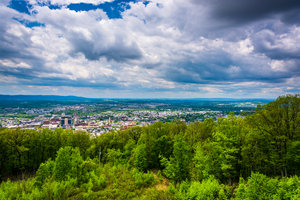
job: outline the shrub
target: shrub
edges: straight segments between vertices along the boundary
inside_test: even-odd
[[[155,183],[155,179],[153,174],[152,172],[148,172],[146,173],[140,172],[137,170],[132,170],[131,172],[131,176],[133,177],[135,185],[138,188],[147,187],[153,185]]]
[[[269,178],[265,175],[257,173],[253,173],[248,180],[248,193],[251,199],[268,199],[272,197],[276,193],[278,182],[278,180]]]
[[[179,185],[178,190],[174,198],[181,199],[209,200],[214,199],[228,199],[228,195],[225,186],[222,185],[218,183],[218,182],[215,178],[211,177],[207,179],[205,179],[201,182],[190,182],[192,183],[187,182],[183,182]]]
[[[54,165],[54,161],[49,160],[45,163],[42,163],[36,173],[35,180],[35,181],[34,185],[40,188],[44,183],[46,179],[50,178],[53,174]]]

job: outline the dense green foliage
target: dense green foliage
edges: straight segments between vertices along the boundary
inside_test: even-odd
[[[106,133],[96,137],[91,137],[87,132],[76,132],[60,129],[50,130],[44,129],[40,130],[0,129],[0,177],[2,181],[0,188],[0,199],[300,199],[300,133],[300,95],[288,95],[279,98],[275,101],[257,108],[255,113],[243,118],[232,115],[216,120],[208,119],[188,125],[181,121],[166,123],[159,122],[145,127],[137,127],[117,132]]]

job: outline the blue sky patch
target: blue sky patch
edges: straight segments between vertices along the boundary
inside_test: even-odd
[[[61,9],[62,6],[58,5],[54,5],[50,3],[52,2],[50,1],[46,2],[38,2],[36,3],[40,6],[45,6],[49,7],[49,9],[53,10],[57,9]]]
[[[19,22],[29,28],[44,26],[45,26],[45,25],[36,21],[30,21],[22,19],[12,18],[15,20]]]
[[[152,1],[147,1],[147,0],[142,3],[146,6]]]
[[[30,15],[30,9],[32,9],[32,5],[31,4],[30,5],[28,1],[24,0],[11,0],[9,6],[7,7],[9,7],[16,10],[21,13],[25,13],[29,15]]]
[[[80,3],[67,5],[70,10],[79,11],[87,11],[91,10],[102,9],[107,15],[110,19],[118,18],[122,18],[122,17],[121,13],[128,9],[130,9],[130,7],[129,3],[132,2],[137,2],[137,0],[116,0],[112,2],[107,2],[97,5],[90,4],[84,3]]]
[[[300,92],[300,40],[299,36],[300,24],[300,0],[253,0],[249,1],[221,0],[206,1],[202,0],[173,1],[131,0],[1,0],[0,51],[0,93],[22,94],[56,94],[101,97],[131,98],[138,97],[186,98],[209,97],[255,97],[272,98],[283,94]],[[98,8],[102,13],[95,12]],[[102,17],[104,12],[108,17]]]
[[[97,5],[86,3],[72,3],[67,6],[68,9],[76,11],[87,11],[91,10],[102,9],[107,15],[110,19],[121,18],[122,18],[122,15],[120,14],[126,10],[130,9],[130,7],[129,3],[131,2],[135,3],[141,1],[139,0],[116,0],[112,2],[107,2]],[[21,13],[24,13],[30,15],[32,14],[30,10],[33,8],[33,4],[32,6],[27,0],[11,0],[9,6],[7,7],[9,7],[16,10]],[[51,9],[61,9],[60,5],[51,4],[51,0],[47,2],[37,2],[39,6],[46,6],[50,8]],[[145,0],[147,1],[143,1],[143,5],[147,6],[151,1]]]

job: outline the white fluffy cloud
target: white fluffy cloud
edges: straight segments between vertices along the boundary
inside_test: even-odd
[[[149,97],[274,97],[287,92],[299,92],[299,85],[295,82],[300,78],[299,59],[300,51],[299,47],[300,37],[300,26],[283,24],[279,18],[264,18],[237,25],[230,20],[221,20],[214,16],[214,8],[208,3],[178,0],[154,0],[146,5],[142,2],[130,3],[131,8],[122,13],[122,18],[116,19],[110,19],[104,11],[100,9],[77,12],[69,9],[65,6],[59,9],[52,9],[42,4],[49,1],[38,0],[31,0],[33,15],[22,14],[1,4],[0,9],[6,20],[0,20],[0,31],[1,35],[0,49],[5,49],[0,55],[0,75],[6,77],[9,88],[24,85],[25,92],[32,93],[44,90],[49,92],[49,88],[59,88],[51,91],[60,95],[67,86],[71,94],[98,97]],[[105,0],[82,1],[78,0],[66,0],[60,1],[52,0],[50,4],[66,5],[73,3],[85,3],[100,4]],[[12,19],[35,21],[45,25],[30,28]],[[287,27],[286,31],[277,32],[278,26]],[[81,88],[87,88],[92,94],[83,93]],[[34,90],[37,86],[42,88]]]

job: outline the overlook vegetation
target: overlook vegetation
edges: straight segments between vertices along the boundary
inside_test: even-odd
[[[44,129],[31,130],[25,129],[0,129],[0,177],[1,181],[0,190],[0,199],[250,199],[300,199],[300,95],[288,95],[279,97],[274,101],[258,107],[255,113],[242,118],[232,114],[227,117],[220,118],[216,121],[209,119],[188,125],[181,121],[177,121],[166,123],[159,122],[145,127],[136,127],[122,131],[106,133],[96,137],[91,137],[89,133],[83,132],[59,129],[52,130]]]

